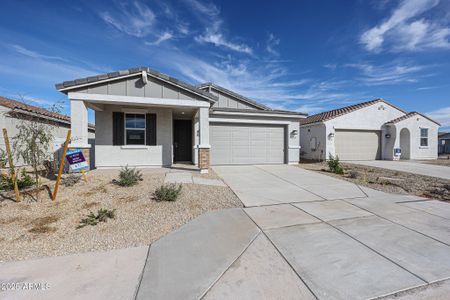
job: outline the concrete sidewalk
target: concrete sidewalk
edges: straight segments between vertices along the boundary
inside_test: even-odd
[[[0,291],[0,298],[15,299],[367,299],[397,295],[405,299],[421,299],[425,296],[432,299],[444,299],[450,292],[450,233],[449,203],[425,200],[415,197],[389,194],[365,188],[354,187],[324,175],[306,172],[296,167],[282,166],[245,167],[253,176],[238,177],[254,190],[265,190],[268,194],[259,206],[221,210],[204,214],[164,237],[148,247],[133,248],[100,253],[92,253],[1,264],[0,282],[48,282],[51,288],[41,291]],[[304,192],[299,196],[287,193],[295,203],[288,203],[282,198],[275,201],[276,193],[283,194],[280,190],[271,193],[268,183],[270,177],[284,188],[291,186],[290,193],[297,187]],[[252,203],[257,203],[258,197],[250,197],[251,190],[240,189],[241,185],[231,177],[233,166],[220,169],[226,180],[239,188],[238,192]],[[243,167],[234,167],[237,175]],[[318,181],[327,182],[330,186],[318,184]],[[306,191],[319,185],[318,190]],[[312,200],[310,195],[317,196],[318,200]],[[340,199],[327,201],[327,197]],[[266,205],[273,200],[276,204]]]
[[[346,163],[351,163],[369,166],[383,168],[388,169],[422,175],[441,178],[450,180],[450,167],[444,166],[434,165],[417,162],[411,161],[398,161],[376,160],[370,161],[346,161]]]

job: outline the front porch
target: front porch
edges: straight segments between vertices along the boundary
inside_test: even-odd
[[[88,143],[87,137],[88,109],[95,110],[96,135],[95,150],[95,166],[100,169],[113,168],[119,168],[126,165],[139,168],[169,167],[178,162],[189,163],[198,167],[202,173],[208,172],[209,164],[209,103],[204,101],[125,96],[119,96],[70,92],[68,95],[71,103],[72,139],[71,148],[80,148],[85,149],[91,147]]]

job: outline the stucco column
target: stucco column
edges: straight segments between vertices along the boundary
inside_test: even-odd
[[[82,153],[90,167],[90,150],[91,146],[88,142],[88,113],[87,108],[84,101],[79,100],[70,100],[71,114],[71,142],[69,145],[69,150],[76,149],[81,149]]]
[[[201,173],[208,173],[210,162],[210,155],[209,132],[209,107],[201,107],[198,112],[199,122],[199,134],[198,157],[198,166]]]
[[[288,154],[287,160],[288,164],[298,164],[300,159],[300,127],[298,122],[291,122],[287,127],[288,152],[287,154]]]
[[[72,148],[90,148],[90,144],[88,142],[88,113],[87,108],[84,101],[78,100],[70,100],[71,114],[71,143],[69,146]]]

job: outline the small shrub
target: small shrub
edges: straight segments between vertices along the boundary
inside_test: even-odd
[[[334,157],[331,154],[327,163],[330,170],[332,172],[336,174],[344,174],[344,170],[340,163],[338,156]]]
[[[35,182],[32,177],[28,174],[26,173],[25,169],[22,169],[21,173],[17,175],[17,183],[19,190],[25,189],[25,188],[33,186]],[[9,191],[14,189],[14,184],[11,176],[5,174],[1,174],[0,177],[0,190]]]
[[[156,201],[175,201],[178,197],[181,192],[182,186],[183,185],[169,184],[168,184],[160,186],[154,193],[153,196]]]
[[[354,179],[358,178],[359,176],[359,172],[355,170],[350,170],[348,174],[348,177]]]
[[[6,168],[8,161],[6,152],[2,149],[0,149],[0,168]]]
[[[61,183],[66,187],[74,186],[74,185],[80,181],[81,177],[82,176],[79,176],[71,174],[71,175],[68,176],[61,179]]]
[[[135,168],[131,169],[127,166],[122,168],[119,174],[119,179],[117,180],[113,180],[114,183],[120,186],[132,186],[137,184],[138,182],[143,180],[141,171],[140,171]]]
[[[99,209],[95,215],[92,211],[89,213],[86,218],[83,218],[80,222],[80,223],[77,227],[77,229],[82,228],[88,225],[93,226],[94,226],[101,222],[105,222],[109,219],[114,219],[115,217],[115,209],[111,210],[105,209]]]

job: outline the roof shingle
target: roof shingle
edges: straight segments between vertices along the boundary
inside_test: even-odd
[[[416,115],[422,116],[423,117],[439,125],[440,127],[440,124],[439,123],[424,115],[418,112],[409,112],[403,116],[399,117],[388,122],[385,123],[388,124],[395,124],[412,117]]]
[[[320,122],[327,121],[335,118],[349,113],[369,106],[379,102],[382,102],[391,106],[407,114],[403,110],[387,102],[383,99],[379,98],[374,100],[369,101],[348,106],[341,108],[328,111],[313,115],[306,118],[301,121],[301,125],[305,125]]]
[[[11,109],[12,110],[19,110],[25,112],[36,114],[41,116],[44,118],[49,118],[58,120],[70,124],[71,121],[69,116],[54,112],[52,112],[46,109],[31,105],[15,100],[7,98],[0,96],[0,105]],[[95,128],[95,124],[89,124],[89,128]]]

